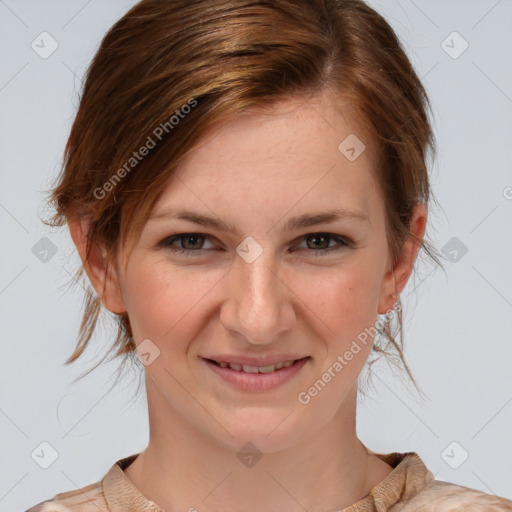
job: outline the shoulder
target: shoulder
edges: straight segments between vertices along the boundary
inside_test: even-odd
[[[101,482],[96,482],[85,487],[72,491],[62,493],[55,495],[52,499],[44,501],[35,505],[25,512],[107,512],[108,510],[104,496]]]
[[[123,470],[140,455],[136,453],[119,460],[113,464],[101,480],[76,490],[56,494],[53,498],[39,503],[24,512],[110,512],[109,504],[117,510],[131,510],[130,503],[138,504],[139,496],[137,490],[125,475]]]
[[[431,480],[416,494],[406,501],[401,501],[397,503],[397,507],[391,507],[390,512],[430,512],[512,512],[512,501],[506,498],[487,493],[474,489],[439,480]]]

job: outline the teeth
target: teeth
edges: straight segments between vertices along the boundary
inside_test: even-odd
[[[219,362],[220,367],[224,368],[228,367],[233,370],[238,371],[242,371],[248,373],[271,373],[282,368],[286,368],[289,367],[295,363],[294,359],[289,361],[281,362],[274,365],[269,365],[261,367],[246,365],[240,365],[235,363]]]
[[[262,373],[270,373],[276,370],[277,368],[278,370],[277,365],[267,365],[269,366],[259,367],[259,372]],[[245,371],[245,366],[244,369]]]
[[[254,366],[243,365],[243,371],[249,373],[258,373],[258,367]]]

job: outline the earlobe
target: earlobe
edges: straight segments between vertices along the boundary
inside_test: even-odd
[[[427,209],[424,204],[418,203],[415,207],[412,216],[408,235],[403,244],[396,262],[393,268],[388,271],[384,279],[381,291],[381,298],[379,304],[378,313],[383,314],[391,310],[396,302],[399,294],[403,291],[413,270],[415,261],[423,239],[426,227],[427,217]]]
[[[119,314],[126,312],[120,290],[117,273],[115,268],[108,264],[106,249],[102,246],[98,245],[93,245],[87,258],[87,244],[88,222],[85,220],[70,221],[69,226],[70,234],[79,254],[86,273],[92,285],[103,304],[109,311]]]

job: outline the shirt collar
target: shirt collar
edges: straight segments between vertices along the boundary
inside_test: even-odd
[[[409,452],[401,453],[396,452],[388,454],[372,453],[390,465],[395,469],[382,481],[369,492],[364,498],[352,505],[342,510],[342,512],[387,512],[389,508],[399,502],[408,500],[422,490],[430,481],[434,479],[434,475],[427,468],[416,452]]]
[[[426,467],[416,452],[409,452],[401,453],[396,452],[387,454],[374,454],[395,469],[381,482],[376,486],[361,500],[346,508],[341,512],[386,512],[388,508],[399,501],[408,499],[415,495],[430,481],[434,479],[433,475]],[[152,501],[146,498],[126,475],[123,470],[136,459],[139,454],[134,454],[117,461],[106,474],[102,481],[102,486],[106,502],[111,512],[165,512]]]
[[[102,486],[105,498],[108,508],[111,512],[165,512],[161,508],[152,501],[146,498],[129,478],[124,474],[124,469],[130,465],[140,454],[134,454],[117,461],[111,468],[104,477],[102,481]]]

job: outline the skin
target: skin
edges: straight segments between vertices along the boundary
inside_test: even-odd
[[[101,248],[95,248],[89,260],[84,262],[86,223],[70,223],[70,231],[89,277],[106,308],[115,313],[128,312],[136,343],[149,338],[161,354],[145,368],[151,438],[147,449],[124,471],[142,493],[166,510],[217,510],[326,512],[342,509],[362,499],[393,470],[375,455],[356,437],[357,379],[370,352],[372,337],[343,369],[305,406],[297,400],[298,393],[309,389],[365,329],[375,325],[378,315],[391,310],[411,274],[419,245],[410,236],[402,246],[400,257],[393,269],[385,233],[384,202],[372,172],[371,145],[357,125],[333,105],[333,100],[326,92],[309,99],[287,99],[269,113],[248,112],[222,125],[185,158],[155,206],[154,213],[168,207],[182,207],[229,221],[239,229],[239,237],[216,229],[170,218],[148,221],[129,259],[120,250],[117,267],[109,269],[107,280]],[[250,392],[232,388],[209,369],[198,356],[215,353],[253,355],[295,353],[312,357],[294,378],[272,391]],[[286,220],[292,216],[329,210],[340,206],[367,214],[369,221],[343,220],[290,231],[280,231]],[[367,148],[355,161],[349,161],[337,147],[351,133],[357,133]],[[200,256],[184,256],[158,244],[172,234],[204,234],[207,238],[174,240],[173,247],[195,250]],[[250,235],[264,251],[250,264],[236,253],[237,246]],[[242,464],[235,454],[249,441],[259,449],[263,457],[251,468]],[[425,205],[417,204],[409,231],[422,240],[428,215]],[[331,238],[315,241],[315,234],[326,233],[351,238],[355,245],[346,247]],[[315,257],[319,250],[339,246],[340,250]]]

